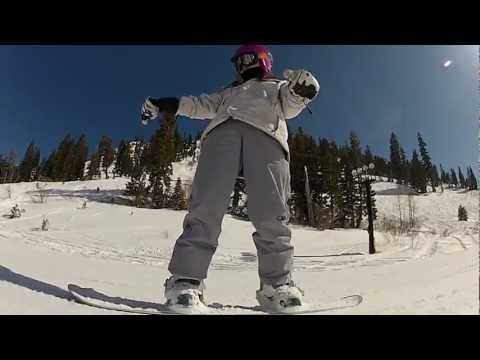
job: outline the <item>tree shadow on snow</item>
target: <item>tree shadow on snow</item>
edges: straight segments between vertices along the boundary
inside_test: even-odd
[[[59,287],[16,273],[5,267],[0,265],[0,281],[3,281],[11,283],[15,285],[20,286],[33,291],[56,297],[62,299],[70,301],[74,301],[75,300],[71,293]]]
[[[66,199],[77,198],[81,200],[86,200],[89,202],[96,202],[120,205],[132,206],[132,201],[125,197],[125,190],[101,190],[98,192],[90,189],[80,190],[47,189],[43,191],[45,195],[46,200],[58,198],[62,199]],[[30,191],[26,193],[33,199],[39,196],[37,191]],[[31,200],[35,202],[37,201]]]
[[[397,183],[397,187],[383,190],[377,190],[375,191],[376,195],[388,196],[403,195],[419,195],[419,194],[405,186],[406,185],[398,185]]]

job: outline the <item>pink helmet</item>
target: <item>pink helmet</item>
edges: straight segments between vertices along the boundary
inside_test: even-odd
[[[268,48],[262,45],[243,45],[237,50],[231,59],[231,62],[236,63],[237,59],[243,55],[248,54],[255,54],[258,60],[260,66],[263,71],[264,75],[272,74],[272,70],[273,60],[272,56]]]

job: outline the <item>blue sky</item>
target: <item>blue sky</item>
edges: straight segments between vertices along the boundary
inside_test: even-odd
[[[198,95],[219,90],[234,79],[234,71],[229,60],[237,46],[183,46],[0,46],[0,155],[15,149],[18,161],[22,158],[27,145],[33,140],[41,147],[42,157],[48,156],[67,132],[77,137],[85,132],[91,150],[104,134],[110,136],[116,145],[121,138],[144,137],[148,139],[158,125],[141,126],[139,112],[143,100],[147,97]],[[316,137],[327,137],[341,143],[347,141],[350,130],[359,135],[363,147],[368,144],[374,153],[388,157],[388,143],[391,131],[396,133],[409,158],[416,145],[416,132],[420,131],[428,145],[433,162],[443,164],[445,168],[470,165],[475,169],[478,158],[478,46],[318,46],[277,45],[270,46],[274,59],[274,72],[280,76],[285,68],[305,68],[314,73],[320,81],[321,88],[320,95],[311,105],[313,116],[306,111],[289,123],[293,126],[302,126],[306,132]],[[195,133],[205,127],[207,121],[179,118],[180,131]],[[449,67],[442,66],[447,59],[453,62]]]

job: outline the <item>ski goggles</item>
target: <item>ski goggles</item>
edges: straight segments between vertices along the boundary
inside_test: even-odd
[[[261,60],[268,59],[271,61],[273,60],[271,54],[266,52],[261,52],[263,53],[249,53],[243,54],[237,57],[234,62],[237,71],[248,67],[253,65],[257,63]]]

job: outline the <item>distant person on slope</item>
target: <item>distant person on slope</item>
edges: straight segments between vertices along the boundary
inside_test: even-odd
[[[15,204],[11,209],[11,218],[17,218],[21,217],[21,211],[18,205],[19,204]]]
[[[49,225],[49,220],[45,217],[44,219],[43,217],[42,224],[42,228],[41,226],[42,231],[48,231]]]
[[[284,72],[285,80],[277,79],[272,73],[273,60],[270,51],[262,45],[247,45],[239,48],[231,59],[237,72],[237,80],[220,92],[207,95],[172,98],[147,99],[142,107],[142,120],[144,124],[156,118],[159,113],[169,113],[197,119],[209,119],[210,121],[201,138],[202,149],[193,183],[188,213],[184,219],[183,232],[177,240],[168,269],[172,275],[165,283],[165,296],[169,305],[199,306],[203,301],[204,283],[212,257],[217,247],[223,218],[227,210],[231,194],[237,177],[243,173],[248,189],[248,215],[256,230],[252,236],[257,249],[260,283],[256,298],[263,307],[276,310],[301,305],[303,293],[292,281],[293,247],[291,243],[291,232],[288,226],[289,210],[287,203],[290,193],[289,153],[286,120],[297,116],[318,94],[319,84],[313,75],[305,70],[288,70]]]

